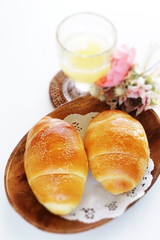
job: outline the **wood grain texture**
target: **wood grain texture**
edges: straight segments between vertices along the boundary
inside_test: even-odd
[[[52,79],[49,86],[49,91],[50,99],[54,107],[58,107],[69,101],[74,100],[82,96],[82,93],[76,89],[74,82],[67,77],[63,72],[64,71],[59,71]],[[66,96],[65,96],[63,91],[65,88],[68,94],[67,94],[69,98],[68,100]]]
[[[99,226],[113,219],[104,219],[100,221],[94,223],[86,224],[82,222],[76,221],[69,221],[62,218],[51,213],[44,208],[36,199],[29,186],[25,175],[23,157],[24,155],[27,133],[17,145],[13,151],[9,159],[6,167],[5,176],[5,186],[7,195],[10,202],[14,209],[24,218],[29,222],[35,226],[41,229],[49,232],[60,233],[75,233],[85,231]],[[156,113],[152,110],[148,110],[148,111],[141,113],[137,118],[143,126],[146,132],[148,139],[151,153],[151,157],[154,161],[155,167],[152,173],[153,177],[152,183],[149,189],[156,180],[160,172],[160,121]],[[68,115],[73,113],[82,114],[86,114],[89,112],[100,112],[109,109],[105,103],[101,102],[90,96],[86,96],[75,100],[69,103],[63,105],[52,112],[48,115],[52,117],[63,119]],[[135,117],[134,112],[131,116]]]

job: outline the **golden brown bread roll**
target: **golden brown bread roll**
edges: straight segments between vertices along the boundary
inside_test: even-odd
[[[82,140],[79,134],[73,126],[59,119],[54,119],[50,117],[45,117],[30,130],[28,134],[24,159],[24,164],[28,182],[32,190],[39,201],[43,205],[51,212],[60,215],[68,214],[70,212],[78,205],[82,197],[87,176],[88,168],[88,163]]]
[[[90,123],[86,132],[84,140],[84,144],[87,152],[89,162],[89,166],[94,177],[98,181],[102,184],[105,189],[113,194],[118,194],[126,192],[134,188],[141,180],[145,172],[149,159],[149,150],[147,138],[143,127],[140,122],[135,119],[128,114],[124,112],[117,110],[107,110],[97,115]]]

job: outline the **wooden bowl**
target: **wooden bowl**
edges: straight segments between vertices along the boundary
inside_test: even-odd
[[[66,220],[56,215],[52,214],[41,205],[37,200],[28,184],[25,173],[23,159],[27,134],[26,134],[18,144],[12,153],[9,159],[6,167],[5,176],[5,186],[7,195],[9,200],[11,204],[18,213],[29,222],[35,226],[39,228],[49,232],[60,233],[73,233],[85,231],[99,226],[113,219],[104,219],[100,221],[88,224],[82,222],[76,221],[72,221]],[[136,118],[140,121],[144,128],[146,132],[148,139],[151,153],[151,157],[154,161],[155,167],[152,173],[153,179],[149,189],[156,180],[160,172],[160,121],[158,117],[153,110],[149,110],[142,113]],[[88,97],[83,97],[63,105],[55,110],[49,114],[52,117],[63,119],[68,115],[73,113],[82,114],[86,114],[90,112],[100,112],[105,110],[108,108],[106,104],[97,100],[90,96],[86,96]]]

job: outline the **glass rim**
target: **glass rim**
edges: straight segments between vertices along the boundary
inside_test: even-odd
[[[117,39],[117,32],[115,27],[113,23],[105,17],[99,14],[92,12],[78,12],[80,13],[75,13],[70,15],[66,17],[61,21],[57,27],[56,32],[56,39],[58,43],[61,47],[62,49],[66,51],[70,54],[74,55],[78,57],[87,58],[91,58],[95,57],[100,56],[107,53],[116,45]],[[78,54],[74,52],[73,52],[64,46],[62,42],[60,41],[59,36],[59,31],[61,27],[63,24],[64,23],[69,19],[75,16],[82,15],[83,15],[83,14],[96,16],[104,20],[109,23],[113,30],[114,36],[114,40],[110,47],[108,47],[110,48],[101,52],[102,53],[88,55]]]

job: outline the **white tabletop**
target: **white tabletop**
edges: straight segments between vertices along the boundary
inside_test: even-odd
[[[7,199],[4,188],[4,172],[7,161],[13,149],[25,133],[42,117],[54,109],[50,101],[48,91],[49,83],[52,77],[59,69],[56,47],[55,32],[57,24],[66,16],[72,13],[83,11],[89,11],[96,12],[105,16],[111,20],[116,26],[118,33],[118,44],[125,43],[136,47],[137,51],[138,57],[142,56],[146,51],[147,47],[153,42],[160,39],[160,13],[158,4],[158,0],[138,1],[118,0],[82,0],[78,1],[72,0],[11,0],[0,0],[0,115],[0,202],[0,238],[4,240],[26,240],[30,239],[39,240],[63,240],[68,239],[87,240],[91,239],[123,240],[148,240],[152,239],[156,240],[160,239],[159,227],[160,215],[160,179],[158,179],[146,196],[124,214],[115,220],[94,230],[74,235],[51,234],[40,230],[31,225],[18,215],[10,205]]]

